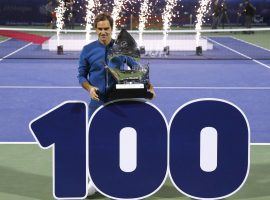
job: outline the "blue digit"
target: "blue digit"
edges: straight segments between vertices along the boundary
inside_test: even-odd
[[[176,111],[170,123],[170,156],[169,160],[170,168],[170,175],[173,182],[177,189],[188,196],[194,198],[210,198],[215,199],[228,197],[237,191],[244,183],[248,175],[249,167],[249,124],[243,112],[233,104],[223,100],[213,99],[200,99],[186,104]]]
[[[36,139],[44,149],[54,146],[54,196],[57,198],[79,198],[86,197],[87,174],[86,157],[86,141],[87,113],[87,107],[85,103],[79,102],[65,102],[34,120],[30,124],[30,128]]]
[[[154,107],[150,104],[138,101],[119,101],[109,104],[97,111],[90,120],[89,135],[89,165],[91,177],[95,185],[101,193],[112,198],[131,199],[143,198],[151,195],[161,187],[165,180],[167,169],[167,127],[165,117]]]

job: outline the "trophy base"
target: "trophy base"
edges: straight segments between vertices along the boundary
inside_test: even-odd
[[[109,92],[108,96],[111,100],[131,98],[142,98],[149,99],[153,98],[153,94],[147,90],[147,89],[146,85],[142,84],[116,84],[114,88]]]
[[[63,45],[59,45],[58,47],[57,45],[57,54],[59,55],[63,55],[64,51],[63,53]]]
[[[196,54],[197,56],[201,56],[202,54],[202,46],[197,46],[196,49]]]

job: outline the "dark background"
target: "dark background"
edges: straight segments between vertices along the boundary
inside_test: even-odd
[[[49,22],[48,13],[45,8],[48,1],[46,0],[0,0],[0,25],[43,25]],[[172,25],[175,26],[183,26],[189,24],[191,19],[193,24],[194,23],[196,11],[195,6],[198,5],[198,0],[183,0],[178,2],[177,6],[175,7],[174,11],[177,15],[173,18]],[[257,17],[261,19],[261,21],[253,24],[260,26],[270,25],[270,0],[251,0],[251,3],[257,8],[256,13]],[[128,9],[124,9],[122,16],[127,19],[125,23],[129,27],[130,19],[130,15],[133,14],[133,22],[135,25],[138,20],[137,15],[140,7],[140,3],[126,4]],[[151,0],[154,6],[153,7],[152,17],[150,18],[150,22],[161,21],[161,14],[166,1],[160,0]],[[75,0],[78,2],[75,4],[76,10],[75,21],[77,25],[84,24],[84,22],[86,0]],[[227,0],[228,10],[228,14],[231,24],[236,23],[236,15],[238,8],[239,3],[243,2],[243,0]],[[101,0],[103,6],[103,10],[112,11],[112,4],[113,0]],[[211,11],[206,17],[206,24],[212,22]],[[131,7],[133,11],[127,11],[131,9]],[[192,13],[192,18],[189,17]],[[56,0],[54,3],[56,7]]]

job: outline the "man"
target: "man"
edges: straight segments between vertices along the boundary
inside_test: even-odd
[[[220,8],[218,2],[219,4],[219,0],[215,0],[213,6],[213,11],[212,15],[213,19],[212,24],[212,29],[217,29],[219,21],[220,12]]]
[[[75,7],[75,3],[74,0],[66,0],[65,3],[66,10],[64,15],[65,15],[64,19],[65,19],[66,28],[70,29],[74,29],[75,20],[76,16],[76,9],[73,7]]]
[[[46,5],[45,6],[46,13],[47,19],[47,26],[51,28],[54,28],[56,19],[55,6],[53,1],[52,0],[48,0]]]
[[[80,57],[78,71],[78,78],[79,82],[82,86],[89,94],[91,100],[89,104],[89,119],[97,108],[110,100],[106,96],[106,82],[112,85],[112,77],[109,77],[109,80],[106,80],[106,76],[105,65],[108,65],[110,67],[115,67],[120,68],[124,67],[126,62],[130,67],[132,67],[139,64],[129,57],[121,56],[117,59],[114,59],[109,61],[107,57],[108,51],[113,45],[114,41],[111,37],[112,35],[113,19],[109,14],[105,13],[98,14],[95,19],[94,24],[98,38],[99,39],[85,46],[82,51]],[[90,182],[90,186],[88,195],[94,194],[95,190]],[[152,85],[151,84],[149,91],[155,95]]]
[[[109,80],[106,80],[105,65],[112,67],[122,68],[126,63],[131,67],[138,64],[135,61],[128,57],[122,56],[118,59],[114,59],[114,61],[109,61],[107,57],[108,49],[112,47],[114,41],[111,37],[112,35],[113,19],[109,14],[105,13],[98,14],[95,19],[94,24],[98,38],[99,39],[85,46],[82,51],[80,57],[78,72],[78,76],[79,82],[82,86],[89,94],[91,98],[89,105],[89,118],[97,108],[110,100],[106,96],[106,82],[109,82],[109,84],[112,84],[112,77],[109,77]],[[152,85],[150,88],[150,92],[154,93]]]
[[[240,4],[239,2],[237,13],[237,17],[236,24],[238,25],[242,25],[242,20],[241,20],[244,7],[242,1]]]
[[[228,15],[228,11],[227,13],[228,9],[226,0],[223,0],[221,4],[221,12],[219,20],[219,25],[221,22],[223,30],[225,26],[225,21],[227,24],[231,24],[230,23]]]
[[[243,12],[245,16],[245,27],[247,28],[251,28],[251,26],[252,20],[255,14],[256,10],[256,8],[251,4],[249,0],[245,0],[244,5],[245,9],[244,7],[244,12]],[[249,32],[247,33],[251,33],[253,32]]]

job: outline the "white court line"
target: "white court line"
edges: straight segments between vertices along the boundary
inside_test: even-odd
[[[269,69],[270,69],[270,66],[267,65],[255,59],[253,59],[250,57],[235,50],[227,46],[215,41],[216,40],[213,40],[209,38],[206,39],[211,40],[209,41],[213,42],[229,50],[242,56],[250,60],[251,60],[256,63],[261,65]]]
[[[2,41],[0,41],[0,44],[8,41],[12,39],[13,38],[8,38]]]
[[[38,142],[0,142],[0,144],[38,144]]]
[[[259,48],[270,52],[270,49],[265,48],[255,44],[245,41],[241,39],[237,38],[233,36],[229,36],[234,39],[242,42],[248,44]]]
[[[270,90],[270,87],[153,87],[156,89],[171,89],[175,90],[173,89],[189,90]]]
[[[270,87],[164,87],[156,86],[155,89],[175,90],[179,89],[184,90],[270,90]],[[82,89],[82,87],[78,86],[0,86],[0,89]]]
[[[255,145],[261,146],[265,146],[270,145],[270,143],[251,143],[252,146],[257,146]]]
[[[0,142],[0,146],[2,144],[33,144],[38,145],[38,142]],[[254,143],[250,143],[250,145],[254,146],[258,145],[259,146],[266,146],[270,145],[270,143],[260,143],[256,142]]]
[[[76,86],[0,86],[0,89],[82,89],[82,87]]]
[[[22,47],[7,55],[1,58],[0,57],[0,61],[1,61],[16,53],[29,46],[34,43],[31,43],[33,42],[29,43]]]

